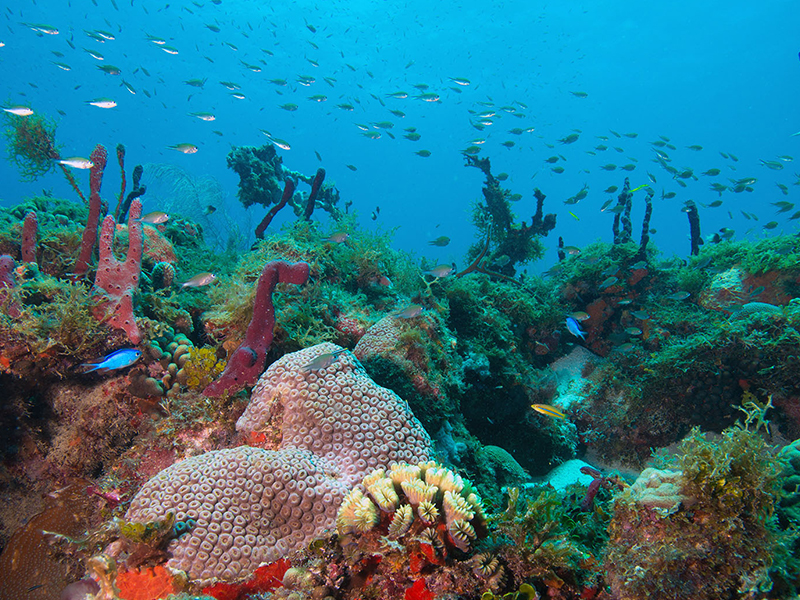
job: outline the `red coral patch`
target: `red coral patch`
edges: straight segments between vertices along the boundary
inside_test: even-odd
[[[405,600],[434,600],[435,595],[427,589],[426,583],[424,579],[418,579],[412,586],[405,591]]]
[[[175,578],[168,570],[161,566],[151,568],[121,572],[117,576],[115,582],[120,591],[119,596],[122,600],[158,600],[177,593],[181,590],[176,583]]]
[[[250,579],[240,583],[218,583],[203,589],[203,593],[219,600],[242,600],[248,596],[273,590],[278,587],[282,586],[282,580],[285,573],[290,567],[289,561],[281,559],[275,562],[258,568]]]

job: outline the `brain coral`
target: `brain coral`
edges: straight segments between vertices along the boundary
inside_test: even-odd
[[[134,499],[126,516],[129,521],[144,522],[162,518],[172,510],[177,520],[193,517],[197,523],[192,530],[170,543],[170,567],[186,571],[190,578],[202,584],[216,579],[231,580],[248,576],[262,563],[270,562],[318,538],[334,527],[336,513],[343,496],[371,470],[400,462],[420,462],[429,459],[433,448],[429,437],[402,399],[373,382],[350,352],[328,342],[284,356],[268,368],[253,390],[250,404],[238,422],[237,429],[251,439],[257,439],[270,449],[245,446],[211,452],[173,464],[146,483]]]
[[[400,336],[402,331],[399,320],[395,317],[391,315],[387,315],[370,328],[360,339],[354,350],[355,355],[361,360],[363,360],[391,352],[395,350],[400,340]]]

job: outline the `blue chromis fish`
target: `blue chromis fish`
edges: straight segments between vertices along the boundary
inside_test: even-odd
[[[162,224],[169,220],[169,215],[162,211],[154,211],[144,215],[140,218],[141,222],[153,225]]]
[[[331,235],[323,240],[332,243],[340,244],[347,240],[350,234],[343,232],[336,232]]]
[[[685,291],[679,291],[669,295],[665,298],[675,301],[679,301],[684,300],[690,297],[690,293]]]
[[[91,367],[85,372],[100,371],[108,371],[115,370],[127,367],[136,362],[142,354],[140,350],[133,348],[127,348],[112,352],[96,362],[83,364],[82,366]]]
[[[10,113],[19,117],[30,117],[33,113],[33,109],[27,106],[8,106],[3,108],[3,110],[8,113]]]
[[[11,106],[9,107],[3,107],[2,110],[8,113],[18,116],[31,116],[34,112],[31,108],[24,106]]]
[[[599,285],[599,289],[602,290],[607,288],[619,282],[619,281],[618,277],[614,276],[609,276]]]
[[[189,143],[182,143],[174,145],[168,146],[169,149],[173,149],[185,154],[193,154],[198,152],[198,148],[196,145]]]
[[[97,99],[86,101],[87,104],[101,108],[108,109],[113,108],[117,106],[117,102],[115,100],[108,98],[97,98]]]
[[[585,340],[585,332],[581,329],[580,325],[576,319],[570,316],[566,317],[566,325],[568,330],[571,334],[584,340]]]
[[[303,366],[301,370],[304,372],[317,371],[326,368],[334,363],[338,359],[339,355],[346,351],[346,349],[342,349],[331,353],[325,353],[318,356],[307,364]]]
[[[431,276],[437,279],[447,277],[452,274],[455,270],[453,266],[444,264],[446,265],[439,265],[429,270],[423,272],[423,274]]]
[[[556,418],[561,419],[566,419],[566,415],[559,409],[551,405],[543,404],[532,404],[531,408],[540,413],[546,415]]]

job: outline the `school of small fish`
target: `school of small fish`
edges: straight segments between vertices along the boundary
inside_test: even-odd
[[[569,177],[578,184],[575,193],[561,199],[575,220],[592,213],[619,213],[614,196],[620,185],[610,185],[600,194],[592,190],[592,180],[602,172],[630,177],[633,195],[655,192],[667,209],[678,211],[695,195],[702,210],[726,211],[731,220],[744,218],[752,226],[739,234],[778,232],[800,217],[800,209],[793,200],[792,186],[800,186],[800,174],[790,173],[794,158],[786,153],[743,160],[726,149],[712,149],[703,144],[612,129],[588,132],[579,128],[548,134],[529,98],[513,98],[487,88],[476,74],[443,72],[418,78],[418,63],[410,58],[402,71],[388,78],[349,47],[363,40],[360,33],[318,13],[304,18],[304,26],[292,28],[280,20],[280,12],[267,4],[242,16],[230,2],[192,0],[186,4],[146,3],[136,0],[110,0],[110,5],[92,0],[92,8],[67,0],[70,22],[45,23],[36,1],[5,7],[6,32],[0,47],[39,45],[53,57],[44,64],[30,64],[28,86],[57,92],[71,87],[84,106],[105,109],[147,111],[152,122],[164,116],[186,133],[183,139],[165,140],[163,147],[189,156],[199,154],[211,135],[228,135],[203,123],[231,122],[231,115],[251,114],[253,123],[278,150],[294,152],[303,115],[324,116],[331,121],[351,120],[352,135],[380,144],[395,142],[412,156],[433,160],[440,153],[424,147],[427,116],[438,114],[441,105],[460,112],[469,128],[481,137],[464,137],[462,154],[473,157],[500,152],[525,152],[542,166],[532,176]],[[22,118],[37,112],[24,88],[10,93],[2,111]],[[565,101],[587,108],[597,95],[571,86],[561,91]],[[276,134],[259,127],[265,103],[286,116],[274,122]],[[768,218],[750,200],[754,194],[772,198],[776,217]],[[713,241],[731,240],[737,233],[732,226],[704,233]],[[65,99],[59,114],[65,118],[86,118],[79,107]],[[91,169],[90,160],[76,157],[57,160],[64,168]],[[155,16],[171,16],[174,27],[149,28]],[[342,152],[341,166],[355,173],[359,167]],[[511,176],[500,172],[495,179],[503,183]],[[429,243],[445,247],[444,236]],[[379,206],[370,214],[373,221],[381,214]],[[523,197],[514,193],[509,199],[516,201]]]

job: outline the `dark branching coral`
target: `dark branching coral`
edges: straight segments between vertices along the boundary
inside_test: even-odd
[[[691,255],[695,256],[699,254],[699,246],[703,243],[701,237],[699,215],[696,205],[692,199],[686,202],[685,211],[688,217],[690,228],[691,250]]]
[[[633,226],[631,219],[633,192],[630,187],[629,178],[625,178],[623,186],[614,209],[615,214],[612,227],[614,244],[624,244],[632,241]],[[643,218],[639,252],[634,259],[635,261],[647,259],[646,249],[649,242],[650,228],[650,221],[652,213],[652,200],[654,193],[650,187],[645,195],[645,213]]]
[[[480,169],[486,176],[483,190],[484,202],[477,205],[472,219],[481,232],[487,234],[487,240],[495,241],[496,247],[490,258],[508,257],[504,265],[496,269],[501,276],[512,277],[516,274],[514,265],[540,257],[543,251],[539,238],[545,236],[556,226],[556,214],[543,214],[543,204],[545,196],[538,188],[534,192],[537,203],[536,213],[532,216],[530,225],[523,222],[516,224],[516,217],[511,209],[512,193],[508,190],[501,187],[499,182],[491,173],[490,159],[465,155],[466,165]],[[485,245],[481,248],[473,247],[470,253],[474,256],[486,255],[488,249]],[[468,270],[486,272],[478,263],[475,268]]]
[[[240,177],[238,197],[246,208],[254,204],[269,206],[278,202],[282,194],[282,188],[281,183],[284,179],[282,164],[282,158],[278,156],[273,145],[269,144],[257,148],[249,146],[234,147],[227,156],[227,166],[235,171]]]
[[[143,195],[146,191],[146,186],[139,184],[143,173],[143,169],[142,165],[138,165],[133,169],[132,180],[133,189],[128,194],[124,201],[118,205],[119,217],[118,222],[123,223],[126,221],[128,211],[133,200]],[[122,194],[119,198],[122,199]]]

